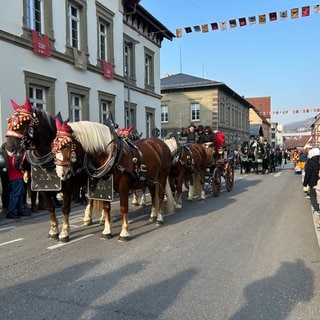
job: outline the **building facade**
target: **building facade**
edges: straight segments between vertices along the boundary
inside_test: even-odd
[[[226,143],[236,146],[241,142],[248,139],[250,130],[249,119],[249,115],[250,103],[231,89],[224,83],[196,77],[180,73],[175,75],[167,76],[161,79],[161,91],[162,95],[161,106],[161,120],[162,136],[175,129],[179,131],[183,128],[187,128],[191,122],[197,126],[201,125],[204,127],[209,125],[211,129],[224,132]]]
[[[7,124],[6,120],[13,112],[10,103],[10,98],[22,105],[26,97],[30,98],[31,102],[44,109],[54,116],[60,111],[64,120],[68,118],[72,121],[87,120],[104,123],[111,110],[114,120],[122,127],[134,126],[145,137],[150,137],[153,129],[161,126],[160,63],[160,49],[163,39],[172,40],[174,36],[169,30],[139,4],[139,0],[63,0],[59,1],[47,0],[2,0],[1,4],[0,21],[0,68],[1,72],[0,83],[0,126],[1,142],[5,139]]]

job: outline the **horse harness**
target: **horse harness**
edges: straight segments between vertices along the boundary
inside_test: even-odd
[[[172,162],[172,167],[174,167],[179,163],[184,167],[191,173],[192,173],[195,171],[194,160],[192,152],[188,145],[183,145],[177,150],[179,150],[174,156]],[[183,157],[187,152],[186,159],[183,159]]]

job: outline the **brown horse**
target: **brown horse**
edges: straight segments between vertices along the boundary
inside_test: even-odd
[[[150,219],[159,225],[163,225],[163,201],[166,194],[168,210],[173,212],[173,199],[168,180],[171,163],[171,154],[169,148],[162,140],[155,138],[138,140],[134,144],[128,140],[120,137],[116,132],[113,125],[104,125],[99,123],[87,121],[71,122],[62,122],[57,118],[56,123],[58,130],[52,149],[55,154],[56,172],[62,181],[67,180],[70,176],[74,164],[78,161],[84,161],[87,172],[92,179],[113,179],[111,185],[120,197],[120,209],[122,216],[122,227],[119,240],[124,241],[129,240],[128,213],[128,199],[130,190],[135,190],[149,188],[152,201],[152,208]],[[104,201],[105,226],[102,235],[105,239],[112,236],[111,223],[111,207],[109,201]]]
[[[207,156],[204,148],[200,144],[196,143],[192,143],[186,144],[180,146],[177,151],[173,159],[170,174],[170,183],[172,188],[175,192],[176,209],[182,209],[182,187],[185,179],[187,179],[189,184],[188,200],[192,201],[195,195],[199,195],[200,199],[204,201],[205,197],[204,186],[207,162]]]
[[[31,180],[35,190],[39,190],[44,196],[50,219],[50,223],[49,238],[58,239],[63,242],[69,241],[69,215],[71,208],[71,201],[75,187],[86,185],[87,181],[87,174],[84,169],[84,165],[79,161],[73,166],[73,170],[71,178],[61,183],[55,172],[54,155],[51,150],[51,142],[55,139],[57,132],[55,122],[55,118],[42,109],[32,105],[28,98],[23,105],[19,105],[12,100],[11,103],[15,113],[8,119],[7,142],[7,150],[15,155],[24,154],[26,153],[26,157],[32,168]],[[55,211],[54,198],[57,192],[60,192],[60,187],[63,194],[63,203],[62,207],[63,217],[63,228],[59,234],[59,223]],[[89,211],[93,210],[90,202],[86,208],[85,214],[90,215]]]

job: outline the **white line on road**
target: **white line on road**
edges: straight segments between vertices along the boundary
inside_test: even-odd
[[[24,238],[20,238],[6,242],[0,244],[0,246],[2,246],[16,242],[24,240],[22,239]]]
[[[84,239],[90,237],[94,235],[95,234],[88,234],[88,235],[81,237],[75,239],[69,242],[63,243],[59,243],[55,245],[47,247],[47,249],[51,250],[59,248],[66,245],[73,244],[73,243]]]
[[[278,177],[281,176],[282,172],[277,172],[279,173],[274,174],[274,177]]]
[[[2,231],[6,231],[11,229],[15,229],[17,227],[12,226],[8,227],[0,228],[0,233]]]

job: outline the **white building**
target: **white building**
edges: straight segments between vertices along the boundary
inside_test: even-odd
[[[7,119],[13,112],[10,102],[11,98],[19,104],[23,104],[27,96],[32,102],[43,108],[54,116],[60,111],[64,120],[68,118],[72,121],[85,120],[104,122],[110,110],[116,123],[121,127],[128,127],[133,124],[138,132],[142,132],[144,137],[150,137],[154,128],[160,128],[161,97],[160,92],[160,52],[161,42],[165,39],[172,40],[174,35],[139,4],[138,0],[1,0],[0,21],[0,110],[0,126],[1,141],[4,141],[7,127]]]

